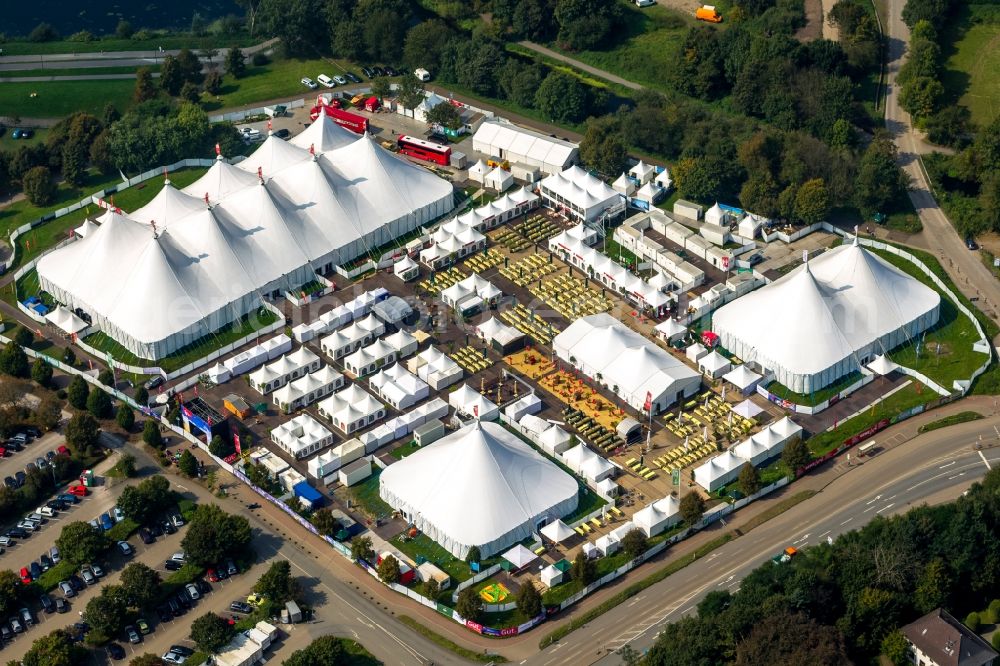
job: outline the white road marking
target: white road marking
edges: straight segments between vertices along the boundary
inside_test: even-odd
[[[829,530],[825,532],[821,534],[820,534],[818,538],[822,539],[824,537],[829,534],[830,534],[831,531]]]
[[[853,517],[850,517],[841,523],[841,525],[845,525],[853,520]]]
[[[985,465],[986,465],[987,469],[991,470],[992,468],[989,462],[986,458],[981,449],[978,453],[982,460]]]
[[[893,506],[894,506],[894,503],[890,503],[881,509],[876,512],[876,513],[880,514],[885,511],[889,509]]]
[[[944,465],[939,466],[939,469],[943,469],[956,464],[958,462],[954,460],[952,460],[952,461]]]

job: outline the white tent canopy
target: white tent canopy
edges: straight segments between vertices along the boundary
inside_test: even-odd
[[[514,163],[537,167],[546,174],[556,173],[576,161],[578,153],[578,145],[552,137],[545,134],[504,122],[496,121],[486,121],[480,125],[473,137],[473,149],[480,153],[509,160]]]
[[[560,543],[568,539],[577,533],[560,519],[558,519],[544,526],[540,531],[543,536],[556,543]]]
[[[458,411],[470,417],[489,421],[499,417],[499,407],[467,384],[463,384],[460,388],[451,393],[448,397],[448,403]]]
[[[764,411],[762,408],[755,404],[752,400],[748,398],[735,406],[732,410],[735,413],[746,418],[752,418]]]
[[[713,329],[721,337],[721,345],[740,358],[755,362],[775,375],[776,380],[794,392],[805,393],[817,390],[860,368],[863,363],[910,340],[938,322],[940,294],[866,249],[855,245],[844,245],[824,253],[783,277],[722,307],[713,314]]]
[[[606,213],[613,216],[624,210],[625,206],[623,195],[601,180],[575,165],[563,171],[542,179],[539,184],[540,195],[552,206],[562,208],[578,219],[588,222],[596,220]]]
[[[74,229],[74,233],[81,238],[86,238],[91,233],[97,230],[100,227],[88,217],[80,226]]]
[[[748,369],[745,364],[740,364],[724,375],[723,379],[729,382],[742,391],[744,391],[754,386],[762,379],[761,375]]]
[[[518,544],[502,554],[502,558],[514,565],[515,568],[520,569],[526,566],[538,558],[533,552],[521,544]]]
[[[58,306],[53,310],[44,316],[46,320],[68,334],[75,334],[88,327],[87,323],[66,307]]]
[[[486,175],[489,173],[490,169],[482,159],[481,159],[468,169],[468,176],[469,180],[482,184],[484,183]]]
[[[457,557],[464,558],[471,546],[478,546],[483,557],[488,557],[530,536],[539,520],[558,518],[571,512],[577,507],[577,481],[501,426],[492,423],[476,422],[429,445],[385,469],[378,480],[381,498],[406,516],[414,525]]]
[[[727,372],[731,367],[731,362],[715,350],[711,352],[700,358],[698,362],[700,370],[710,377],[715,378]]]
[[[869,363],[867,368],[879,375],[887,375],[899,368],[898,364],[890,360],[887,356],[883,354],[876,357],[873,361]]]

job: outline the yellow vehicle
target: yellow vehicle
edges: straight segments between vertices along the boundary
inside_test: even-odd
[[[724,20],[722,16],[714,6],[704,5],[696,10],[696,19],[713,23],[720,23]]]
[[[501,162],[494,160],[487,160],[487,167],[494,168],[498,167],[506,171],[510,171],[510,166],[509,162],[505,160]]]
[[[261,606],[265,601],[265,597],[262,596],[256,593],[251,593],[246,600],[247,603],[257,607]]]

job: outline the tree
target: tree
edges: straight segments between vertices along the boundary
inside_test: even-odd
[[[945,94],[944,86],[937,79],[929,77],[919,77],[902,86],[899,99],[900,106],[916,118],[918,124],[922,125],[925,119],[939,110]]]
[[[15,344],[24,347],[30,347],[34,341],[34,334],[24,326],[20,324],[14,331],[12,339]]]
[[[89,384],[80,375],[74,375],[67,389],[67,400],[71,406],[77,409],[86,409],[90,391]]]
[[[909,183],[908,176],[898,167],[896,147],[888,136],[880,133],[869,145],[861,159],[855,185],[855,194],[856,204],[866,216],[885,210],[905,193]]]
[[[110,541],[103,532],[87,523],[80,521],[74,521],[65,525],[56,540],[56,544],[60,551],[62,558],[76,565],[80,565],[94,561],[110,547]]]
[[[982,622],[979,612],[973,611],[968,614],[964,623],[970,630],[976,633],[980,631]]]
[[[476,622],[481,617],[483,610],[483,605],[480,597],[473,587],[467,587],[459,592],[456,602],[455,610],[462,618]]]
[[[925,565],[922,573],[917,581],[914,597],[914,605],[920,613],[927,613],[937,608],[947,605],[949,593],[952,588],[953,582],[946,563],[941,557],[933,559]]]
[[[133,93],[133,101],[138,104],[157,98],[157,93],[150,69],[147,67],[141,67],[136,70],[136,80]]]
[[[134,426],[135,418],[134,412],[130,406],[124,403],[123,403],[118,406],[116,417],[116,421],[119,426],[120,427],[127,432],[131,432]]]
[[[105,419],[110,417],[113,411],[112,403],[108,394],[98,388],[88,394],[86,402],[87,411],[95,417],[99,419]]]
[[[236,79],[240,79],[245,75],[246,69],[245,57],[243,53],[239,48],[233,47],[228,50],[225,57],[225,71]]]
[[[164,59],[161,67],[159,81],[160,87],[170,95],[175,96],[178,94],[185,80],[185,78],[180,66],[175,56],[171,55],[167,55]]]
[[[136,476],[136,457],[130,454],[123,454],[116,465],[120,470],[124,476],[130,478]]]
[[[192,103],[199,103],[201,91],[198,85],[190,81],[186,81],[181,88],[179,96],[182,99]]]
[[[465,557],[465,562],[470,564],[480,562],[481,560],[481,552],[478,546],[473,545],[470,548]]]
[[[44,22],[37,25],[28,35],[28,40],[32,42],[44,42],[55,41],[59,39],[59,34],[51,24]]]
[[[136,402],[141,405],[147,405],[149,397],[147,389],[143,385],[139,385],[134,389],[133,397]]]
[[[339,521],[333,515],[330,509],[326,508],[322,508],[312,513],[312,521],[317,530],[322,534],[328,536],[334,536],[341,528]]]
[[[213,95],[217,95],[221,92],[222,82],[222,75],[217,71],[213,70],[206,73],[204,84],[204,88],[206,92]]]
[[[178,468],[182,473],[190,478],[197,476],[198,472],[198,461],[188,448],[182,453],[180,458],[177,463]]]
[[[209,612],[195,619],[191,626],[191,638],[202,652],[216,654],[231,641],[236,632],[235,627],[231,625],[225,619],[214,613]]]
[[[34,421],[37,426],[45,431],[49,431],[55,428],[62,419],[62,402],[55,394],[46,394],[42,398],[34,413]]]
[[[679,503],[679,512],[682,518],[688,526],[693,526],[700,521],[706,509],[704,499],[696,491],[686,493]]]
[[[357,561],[363,560],[367,562],[372,562],[374,555],[374,551],[370,537],[366,537],[355,538],[351,540],[351,552],[352,560]]]
[[[580,143],[580,159],[587,165],[608,176],[614,176],[622,172],[626,166],[627,152],[623,133],[619,124],[611,115],[596,119],[592,118],[588,120],[584,136]]]
[[[571,577],[585,586],[592,582],[596,574],[596,567],[593,561],[585,555],[581,549],[577,554],[572,563],[570,573]]]
[[[76,360],[76,356],[74,351],[69,347],[67,347],[62,354],[61,361],[67,365],[71,366],[75,366]]]
[[[398,583],[401,573],[398,560],[393,555],[385,555],[378,564],[377,572],[381,581],[387,584],[393,584]]]
[[[417,107],[425,98],[425,92],[423,83],[414,76],[404,76],[397,86],[396,93],[397,98],[404,108],[411,111]],[[448,103],[443,102],[440,106]]]
[[[22,666],[73,666],[85,660],[87,656],[86,652],[73,643],[68,633],[64,630],[54,630],[48,634],[35,640],[20,662]]]
[[[527,580],[518,591],[516,599],[517,607],[518,611],[526,618],[533,618],[539,615],[542,609],[542,601],[541,596],[531,580]]]
[[[36,358],[31,367],[31,379],[43,387],[48,387],[51,382],[53,374],[52,367],[41,358]]]
[[[37,166],[28,170],[22,178],[22,188],[26,196],[32,205],[39,207],[47,205],[52,202],[56,189],[51,177],[51,172],[47,167],[41,166]]]
[[[89,601],[83,613],[83,617],[94,630],[104,636],[110,637],[123,629],[128,611],[128,604],[127,599],[121,587],[116,585],[102,587],[100,594]]]
[[[754,626],[745,638],[737,644],[735,666],[756,666],[760,664],[808,664],[816,666],[840,666],[851,663],[845,647],[843,635],[834,627],[821,625],[802,614],[793,614],[786,611],[768,615]]]
[[[17,610],[20,604],[20,599],[23,588],[20,578],[11,570],[8,569],[4,570],[0,570],[0,615],[6,617],[8,613],[12,613]]]
[[[6,345],[0,353],[0,372],[13,377],[26,377],[29,373],[29,363],[28,358],[23,349],[19,344],[11,343]]]
[[[638,528],[634,528],[625,534],[622,539],[622,548],[631,560],[644,553],[648,546],[648,542],[645,533]]]
[[[149,653],[145,653],[135,657],[129,662],[129,666],[167,666],[161,657]]]
[[[325,635],[316,639],[305,648],[295,651],[283,662],[283,666],[338,666],[345,663],[345,651],[343,639],[330,635]]]
[[[576,77],[559,71],[552,71],[542,82],[535,95],[535,105],[549,118],[557,122],[568,123],[578,122],[586,116],[588,109],[586,88]]]
[[[782,452],[782,461],[791,474],[795,474],[797,470],[809,462],[811,456],[810,455],[808,448],[803,440],[799,439],[791,441],[787,444]]]
[[[433,124],[437,124],[452,130],[459,130],[462,126],[462,120],[461,115],[455,106],[446,102],[442,102],[431,108],[426,115],[426,122]]]
[[[445,22],[437,19],[420,22],[411,28],[407,33],[403,48],[403,60],[411,71],[422,67],[436,74],[439,70],[442,55],[454,33]]]
[[[392,90],[391,83],[387,78],[378,77],[380,78],[372,79],[370,88],[372,95],[382,100],[392,95]]]
[[[159,428],[159,424],[156,420],[149,419],[144,422],[143,433],[143,441],[150,447],[160,450],[163,448],[163,440]]]
[[[600,47],[612,41],[616,30],[621,23],[622,13],[620,4],[611,0],[603,0],[596,2],[585,0],[557,0],[555,7],[554,16],[558,29],[557,41],[571,50],[582,50]]]
[[[913,663],[909,655],[909,646],[908,642],[901,632],[897,630],[892,632],[885,637],[882,642],[881,649],[882,654],[895,666],[907,666]]]
[[[773,177],[767,172],[751,172],[751,175],[744,183],[740,191],[739,198],[742,205],[747,210],[766,217],[776,217],[779,211],[778,206],[778,187]]]
[[[830,205],[829,194],[823,180],[818,178],[807,181],[800,186],[796,194],[795,209],[795,216],[806,224],[809,225],[824,221],[829,211]]]
[[[188,527],[182,543],[188,561],[198,566],[209,566],[216,563],[225,557],[242,553],[249,545],[252,537],[249,523],[245,517],[232,515],[225,512],[215,504],[199,505]]]
[[[123,592],[130,605],[137,608],[147,607],[157,600],[160,595],[161,578],[159,573],[142,562],[132,562],[121,572],[120,583]]]
[[[258,580],[254,586],[254,591],[262,595],[269,600],[280,605],[296,599],[300,592],[299,586],[292,574],[290,564],[287,560],[278,560],[271,564],[269,568]]]
[[[99,425],[95,418],[90,413],[75,413],[67,424],[65,430],[66,443],[76,452],[87,452],[97,444],[100,430]]]
[[[116,36],[120,39],[127,39],[131,38],[134,32],[134,28],[130,22],[124,19],[120,19],[116,27]]]
[[[235,452],[234,444],[227,438],[217,435],[214,436],[209,444],[209,452],[219,458],[225,458]]]
[[[738,479],[738,486],[743,495],[750,496],[757,492],[760,488],[761,481],[759,473],[756,467],[750,463],[746,463],[741,467]]]

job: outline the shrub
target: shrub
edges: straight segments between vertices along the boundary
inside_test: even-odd
[[[46,167],[42,166],[36,166],[27,171],[23,177],[22,182],[22,186],[25,194],[31,204],[35,206],[44,206],[50,203],[55,193],[55,185],[52,181],[50,170]]]
[[[980,614],[974,611],[970,612],[966,618],[965,623],[971,631],[978,633],[980,629],[982,624]]]
[[[256,52],[252,57],[251,61],[254,66],[263,66],[269,64],[270,58],[265,54],[260,52]]]

